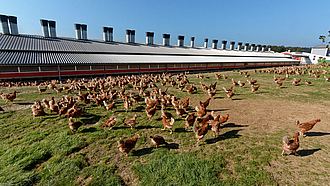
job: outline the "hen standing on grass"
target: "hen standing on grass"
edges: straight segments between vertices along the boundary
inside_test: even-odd
[[[75,132],[73,131],[77,131],[79,127],[83,125],[83,123],[78,121],[76,121],[74,122],[71,116],[69,119],[69,127],[74,135]]]
[[[251,85],[251,91],[254,92],[258,90],[261,85],[260,83],[258,86],[254,87],[254,85]]]
[[[107,120],[105,122],[102,126],[102,128],[106,127],[110,127],[109,130],[111,130],[114,125],[115,125],[117,120],[113,117],[112,117]]]
[[[193,125],[195,122],[196,118],[195,113],[191,113],[190,115],[188,114],[185,119],[185,129],[187,132],[188,128],[188,127],[193,126]]]
[[[12,102],[14,101],[15,98],[16,100],[16,95],[17,91],[15,90],[13,93],[5,94],[1,92],[0,91],[0,95],[5,102],[6,104],[8,101],[8,100]]]
[[[316,123],[321,121],[321,119],[315,119],[317,120],[308,121],[310,122],[301,123],[298,121],[296,121],[296,126],[298,127],[300,135],[303,135],[301,136],[306,137],[306,135],[304,135],[305,132],[311,130],[314,126]]]
[[[132,139],[130,139],[123,141],[121,137],[119,141],[117,141],[118,143],[119,150],[124,153],[126,153],[126,156],[128,156],[129,152],[135,147],[137,140],[138,139],[140,138],[139,134],[137,135]]]
[[[155,104],[154,107],[153,107],[150,109],[146,108],[146,113],[149,119],[147,120],[150,121],[151,121],[151,118],[155,115],[156,111],[157,104]]]
[[[167,127],[171,132],[170,133],[171,135],[173,131],[172,127],[173,129],[173,125],[175,121],[175,120],[172,116],[171,121],[169,121],[164,117],[166,116],[160,116],[162,117],[162,121],[164,126],[164,128],[160,130],[166,130]]]
[[[211,121],[207,121],[209,122],[205,122],[198,130],[197,128],[194,124],[193,128],[193,132],[195,133],[197,140],[197,145],[203,137],[207,134],[208,130],[209,124]]]
[[[151,136],[148,138],[150,138],[152,142],[155,146],[157,149],[160,145],[165,144],[167,146],[169,145],[164,139],[163,137],[156,135],[155,136]]]
[[[282,155],[283,157],[285,152],[290,152],[291,154],[291,152],[295,153],[296,157],[298,155],[296,151],[299,147],[299,140],[298,135],[299,137],[299,132],[297,132],[297,134],[296,132],[290,140],[289,137],[290,136],[284,136],[282,140],[283,140],[283,148]]]
[[[48,114],[44,112],[44,108],[41,104],[40,101],[38,101],[34,103],[31,107],[32,112],[33,114],[33,118],[40,116],[43,116],[48,115]]]
[[[127,125],[131,127],[131,129],[135,128],[136,121],[137,117],[136,113],[133,118],[130,119],[125,122],[125,125]]]
[[[227,93],[227,97],[231,99],[233,99],[231,98],[235,95],[235,91],[237,90],[233,90],[232,92]]]

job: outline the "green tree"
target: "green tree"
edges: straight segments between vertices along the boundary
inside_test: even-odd
[[[319,36],[319,39],[322,40],[323,44],[324,43],[330,44],[330,41],[328,41],[326,40],[326,36],[320,35],[322,36]],[[328,32],[329,34],[328,33],[327,37],[330,37],[330,32],[329,30]],[[329,48],[329,45],[327,45],[327,48]]]
[[[310,52],[311,49],[310,48],[294,47],[286,47],[282,45],[283,46],[277,46],[273,45],[273,46],[268,45],[267,48],[267,50],[270,46],[271,48],[271,50],[275,52],[281,53],[289,50],[292,52]]]
[[[319,64],[324,67],[328,67],[328,65],[326,61],[326,58],[319,58],[318,61]]]

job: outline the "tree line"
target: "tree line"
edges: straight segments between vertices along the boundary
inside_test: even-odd
[[[266,47],[266,51],[268,51],[268,49],[270,46],[272,51],[280,53],[285,52],[290,50],[292,52],[306,52],[310,53],[311,52],[311,48],[307,47],[290,47],[292,46],[286,47],[282,45],[282,46],[269,45]]]

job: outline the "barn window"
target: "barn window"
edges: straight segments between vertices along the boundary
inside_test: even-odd
[[[138,69],[139,67],[139,65],[137,64],[131,64],[129,65],[131,69]]]
[[[15,67],[7,66],[8,67],[5,66],[1,66],[0,71],[1,72],[18,72],[19,67]]]
[[[36,66],[22,66],[20,69],[21,72],[38,72],[39,70],[40,69]]]
[[[74,67],[76,67],[76,70],[89,70],[90,67],[86,65],[79,65]]]
[[[57,71],[57,69],[58,71],[57,66],[40,66],[41,71]]]

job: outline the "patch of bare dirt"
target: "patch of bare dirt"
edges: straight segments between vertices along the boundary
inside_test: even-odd
[[[215,110],[222,115],[230,112],[230,118],[228,122],[237,125],[244,126],[237,134],[244,135],[253,135],[266,133],[270,135],[274,132],[279,131],[287,131],[286,135],[291,136],[298,130],[295,124],[296,120],[306,122],[320,118],[321,122],[317,123],[312,130],[306,133],[308,137],[304,138],[300,137],[300,147],[297,152],[303,156],[298,157],[293,155],[289,155],[284,157],[281,156],[282,138],[278,138],[278,159],[271,162],[271,166],[265,167],[281,185],[289,184],[290,185],[296,185],[298,180],[301,184],[321,185],[327,185],[330,178],[328,174],[330,167],[330,156],[328,152],[330,139],[330,136],[328,124],[330,123],[330,111],[327,106],[289,101],[265,100],[259,100],[243,99],[239,100],[223,99],[215,99],[210,102],[209,110]]]
[[[14,103],[9,102],[6,104],[1,106],[5,111],[16,110],[24,110],[29,108],[34,104],[32,103],[28,103],[18,102],[17,100],[15,101],[14,102]]]

